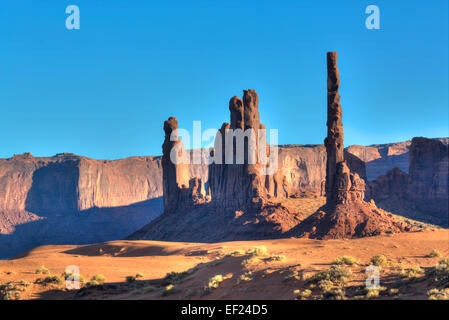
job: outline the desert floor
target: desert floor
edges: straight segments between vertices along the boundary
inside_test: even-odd
[[[319,271],[331,268],[334,259],[346,255],[355,257],[360,261],[357,265],[345,267],[354,274],[347,282],[331,290],[344,289],[344,299],[427,299],[427,291],[436,286],[433,278],[419,272],[407,272],[413,268],[420,267],[424,272],[434,266],[444,257],[449,257],[449,230],[426,230],[424,231],[348,240],[279,239],[273,240],[226,242],[209,244],[148,241],[116,241],[99,244],[79,246],[63,245],[39,247],[24,253],[13,259],[0,261],[0,285],[11,284],[16,285],[21,299],[295,299],[294,290],[310,290],[310,296],[306,292],[307,299],[316,299],[342,297],[334,294],[325,294],[326,290],[311,284],[311,278]],[[79,290],[67,290],[64,283],[47,283],[41,280],[52,275],[60,276],[69,265],[76,265],[87,283],[96,274],[103,274],[106,279],[104,286],[86,286]],[[367,267],[371,258],[380,254],[386,255],[389,262],[380,269],[380,285],[384,288],[377,294],[368,295],[364,290]],[[50,274],[35,274],[36,269],[42,266],[48,268]],[[251,248],[266,246],[259,255],[250,254]],[[442,257],[426,257],[434,249],[438,249]],[[126,276],[134,276],[139,273],[143,276],[131,282],[126,281]],[[165,279],[168,272],[181,273]],[[209,281],[216,276],[218,281]]]

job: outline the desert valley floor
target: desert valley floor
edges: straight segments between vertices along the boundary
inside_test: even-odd
[[[449,256],[449,230],[428,228],[422,231],[378,236],[349,240],[282,239],[254,241],[241,241],[206,244],[150,241],[116,241],[90,245],[72,245],[42,246],[26,252],[10,260],[0,261],[0,286],[10,282],[19,290],[22,299],[294,299],[302,295],[308,299],[322,299],[322,289],[312,284],[313,277],[317,272],[331,268],[334,260],[345,255],[355,257],[359,263],[344,267],[353,273],[341,287],[345,293],[336,295],[348,299],[427,299],[427,291],[435,287],[433,278],[422,273],[434,266],[444,257]],[[60,276],[68,265],[77,265],[86,282],[95,275],[102,274],[105,278],[105,285],[87,286],[79,290],[67,290]],[[383,254],[389,261],[380,268],[380,279],[381,291],[371,296],[364,292],[366,276],[365,272],[372,256]],[[36,270],[43,265],[50,274],[36,274]],[[442,257],[428,257],[429,253],[434,249],[438,250]],[[51,281],[52,276],[60,281]]]

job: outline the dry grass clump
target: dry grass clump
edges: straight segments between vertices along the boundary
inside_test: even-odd
[[[332,265],[330,269],[321,271],[317,273],[308,280],[309,283],[311,283],[310,288],[318,288],[322,294],[322,298],[327,299],[335,299],[340,300],[345,299],[345,292],[343,287],[353,276],[352,272],[343,265]]]
[[[448,288],[449,286],[449,258],[445,258],[432,268],[428,270],[427,269],[426,275],[433,278],[437,285],[444,288]]]
[[[35,274],[50,274],[50,271],[46,267],[42,265],[43,266],[41,266],[35,270]]]
[[[252,276],[252,272],[250,271],[248,272],[247,272],[241,275],[238,280],[237,283],[238,284],[243,281],[249,281],[253,280]]]
[[[170,285],[167,285],[162,293],[162,296],[166,296],[178,292],[177,288],[172,284],[168,284]]]
[[[226,256],[237,256],[244,255],[245,253],[245,251],[241,249],[239,249],[234,251],[233,251],[227,254]]]
[[[258,257],[250,257],[248,258],[243,260],[241,264],[246,267],[246,266],[256,263],[260,261]]]
[[[215,277],[210,278],[207,286],[207,289],[213,289],[218,288],[220,283],[224,280],[223,276],[220,274],[218,275],[213,276]]]
[[[442,257],[442,256],[441,252],[436,249],[433,249],[426,257],[430,258],[441,257]]]
[[[304,290],[302,291],[298,289],[296,290],[294,290],[295,299],[303,300],[307,300],[312,294],[312,291],[309,289]]]
[[[374,256],[370,259],[370,263],[378,267],[382,267],[387,265],[388,264],[388,260],[385,255],[381,254]]]
[[[21,298],[21,293],[26,291],[28,289],[27,288],[32,284],[26,281],[22,280],[19,283],[9,282],[5,284],[0,284],[0,300],[20,300]]]
[[[85,281],[82,275],[74,273],[75,272],[70,272],[64,271],[61,275],[62,279],[64,280],[68,280],[69,278],[74,281],[75,280],[79,281],[79,282],[81,286],[83,285]]]
[[[105,284],[106,278],[105,276],[101,274],[96,274],[98,275],[94,275],[87,284],[87,286],[97,286]]]
[[[365,288],[366,296],[367,299],[371,299],[374,298],[379,297],[379,296],[382,291],[386,291],[388,289],[385,287],[379,287],[375,288]]]
[[[417,277],[418,275],[423,274],[426,272],[421,268],[418,266],[413,266],[411,267],[406,269],[402,269],[400,274],[401,274],[402,277],[404,277],[412,279]]]
[[[136,279],[138,278],[142,278],[145,276],[140,272],[138,272],[135,277]]]
[[[276,261],[283,262],[287,260],[285,255],[274,255],[270,257],[271,262],[272,261]]]
[[[134,276],[133,276],[129,275],[131,276],[126,276],[126,278],[125,278],[127,283],[132,283],[136,281],[136,277]]]
[[[182,272],[173,272],[167,273],[163,280],[164,280],[164,282],[171,284],[177,284],[181,283],[184,279],[187,276],[192,274],[198,270],[197,268],[192,268],[192,269]]]
[[[427,292],[428,298],[430,300],[449,300],[449,288],[441,289],[433,288],[435,289],[432,289]]]
[[[332,264],[339,265],[344,265],[351,266],[356,265],[358,264],[358,260],[354,257],[345,255],[345,256],[340,257],[335,259],[332,263]]]
[[[247,254],[254,257],[263,257],[268,256],[268,252],[266,247],[264,246],[254,246],[256,247],[247,250],[246,254]]]
[[[62,277],[58,276],[46,276],[48,277],[41,279],[42,278],[38,278],[35,282],[35,283],[43,285],[51,284],[55,284],[58,285],[63,283],[64,281],[64,279]]]
[[[333,265],[330,269],[320,271],[312,277],[309,281],[309,282],[313,283],[317,283],[323,280],[327,280],[332,282],[332,283],[340,285],[344,285],[348,280],[352,278],[353,275],[351,271],[344,266],[337,265]]]

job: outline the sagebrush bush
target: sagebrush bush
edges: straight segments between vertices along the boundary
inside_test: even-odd
[[[257,246],[253,248],[247,250],[246,254],[248,254],[252,256],[257,256],[261,257],[269,255],[268,254],[267,248],[264,246]]]
[[[335,259],[332,263],[332,264],[341,265],[346,265],[351,266],[356,265],[358,264],[358,260],[354,257],[345,255],[345,256],[340,257]]]
[[[41,266],[35,270],[35,273],[38,274],[50,274],[50,271],[46,267],[42,265],[43,266]]]
[[[87,284],[90,286],[97,286],[105,284],[106,278],[105,276],[101,274],[96,274],[98,275],[95,275],[91,278],[89,283]]]
[[[435,289],[432,289],[427,292],[430,301],[431,300],[449,300],[449,288],[441,289],[433,288]]]
[[[214,277],[210,278],[207,287],[207,289],[218,288],[220,283],[224,280],[222,275],[221,274],[219,275],[215,275]]]
[[[409,278],[414,278],[420,274],[424,274],[424,270],[418,266],[414,266],[409,268],[401,270],[401,276]]]
[[[351,279],[353,275],[351,271],[344,266],[342,265],[332,265],[330,269],[320,271],[313,276],[309,279],[309,282],[313,283],[317,283],[321,281],[322,280],[328,280],[337,285],[342,285],[346,283],[349,279]]]
[[[229,256],[233,256],[244,255],[245,253],[245,251],[241,249],[240,249],[233,251],[226,255]]]
[[[445,258],[432,268],[428,270],[427,269],[426,275],[432,277],[439,287],[440,286],[445,287],[449,287],[449,258]]]
[[[298,299],[305,300],[311,296],[312,292],[311,290],[307,289],[303,291],[302,291],[298,289],[293,291],[294,294],[296,299]]]
[[[370,263],[373,265],[380,267],[384,266],[388,264],[388,260],[385,255],[381,254],[374,256],[370,259]]]
[[[442,257],[442,256],[441,252],[436,249],[434,249],[426,256],[430,258],[438,257]]]

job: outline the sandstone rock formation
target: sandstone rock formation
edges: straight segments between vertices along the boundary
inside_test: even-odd
[[[219,207],[239,210],[248,208],[261,209],[268,199],[279,198],[284,198],[288,196],[288,189],[285,176],[278,169],[275,174],[265,175],[261,172],[261,168],[271,164],[261,162],[259,151],[269,157],[270,152],[264,136],[259,140],[259,135],[265,134],[258,129],[264,130],[265,126],[260,123],[258,105],[259,98],[255,90],[244,90],[243,100],[236,96],[230,99],[229,105],[231,124],[224,123],[219,131],[215,140],[215,148],[212,155],[220,159],[222,163],[214,163],[209,166],[209,181],[211,200],[214,205]],[[239,152],[243,157],[239,161]],[[258,144],[263,141],[262,145]]]
[[[165,139],[162,147],[163,153],[162,159],[163,187],[164,213],[172,213],[181,208],[185,209],[192,206],[193,204],[205,201],[206,196],[204,188],[204,183],[202,179],[197,177],[190,178],[189,166],[191,162],[191,153],[185,150],[177,132],[178,128],[178,119],[171,117],[164,123]]]
[[[365,183],[358,174],[350,171],[344,159],[342,112],[339,93],[339,74],[337,66],[337,52],[328,52],[327,57],[328,78],[327,83],[328,92],[327,125],[328,129],[325,143],[327,156],[325,189],[326,193],[326,205],[320,210],[308,218],[290,232],[292,235],[307,236],[314,238],[348,238],[370,236],[388,232],[392,233],[413,230],[407,224],[396,220],[392,215],[378,208],[374,205],[364,201]]]
[[[369,182],[366,197],[368,199],[373,199],[379,204],[389,210],[393,210],[411,218],[447,226],[449,214],[448,211],[449,193],[448,180],[449,173],[448,156],[448,146],[444,144],[442,140],[417,137],[412,139],[410,150],[410,161],[408,174],[396,168],[379,177],[375,180]]]
[[[327,68],[328,72],[327,87],[328,92],[327,125],[327,136],[324,142],[326,149],[327,156],[326,175],[326,182],[325,187],[327,204],[346,204],[354,202],[361,202],[364,198],[365,185],[364,180],[360,178],[358,174],[350,172],[344,158],[344,148],[343,141],[344,139],[342,117],[342,111],[340,103],[340,97],[338,91],[340,82],[337,64],[337,52],[328,52],[327,57]]]

